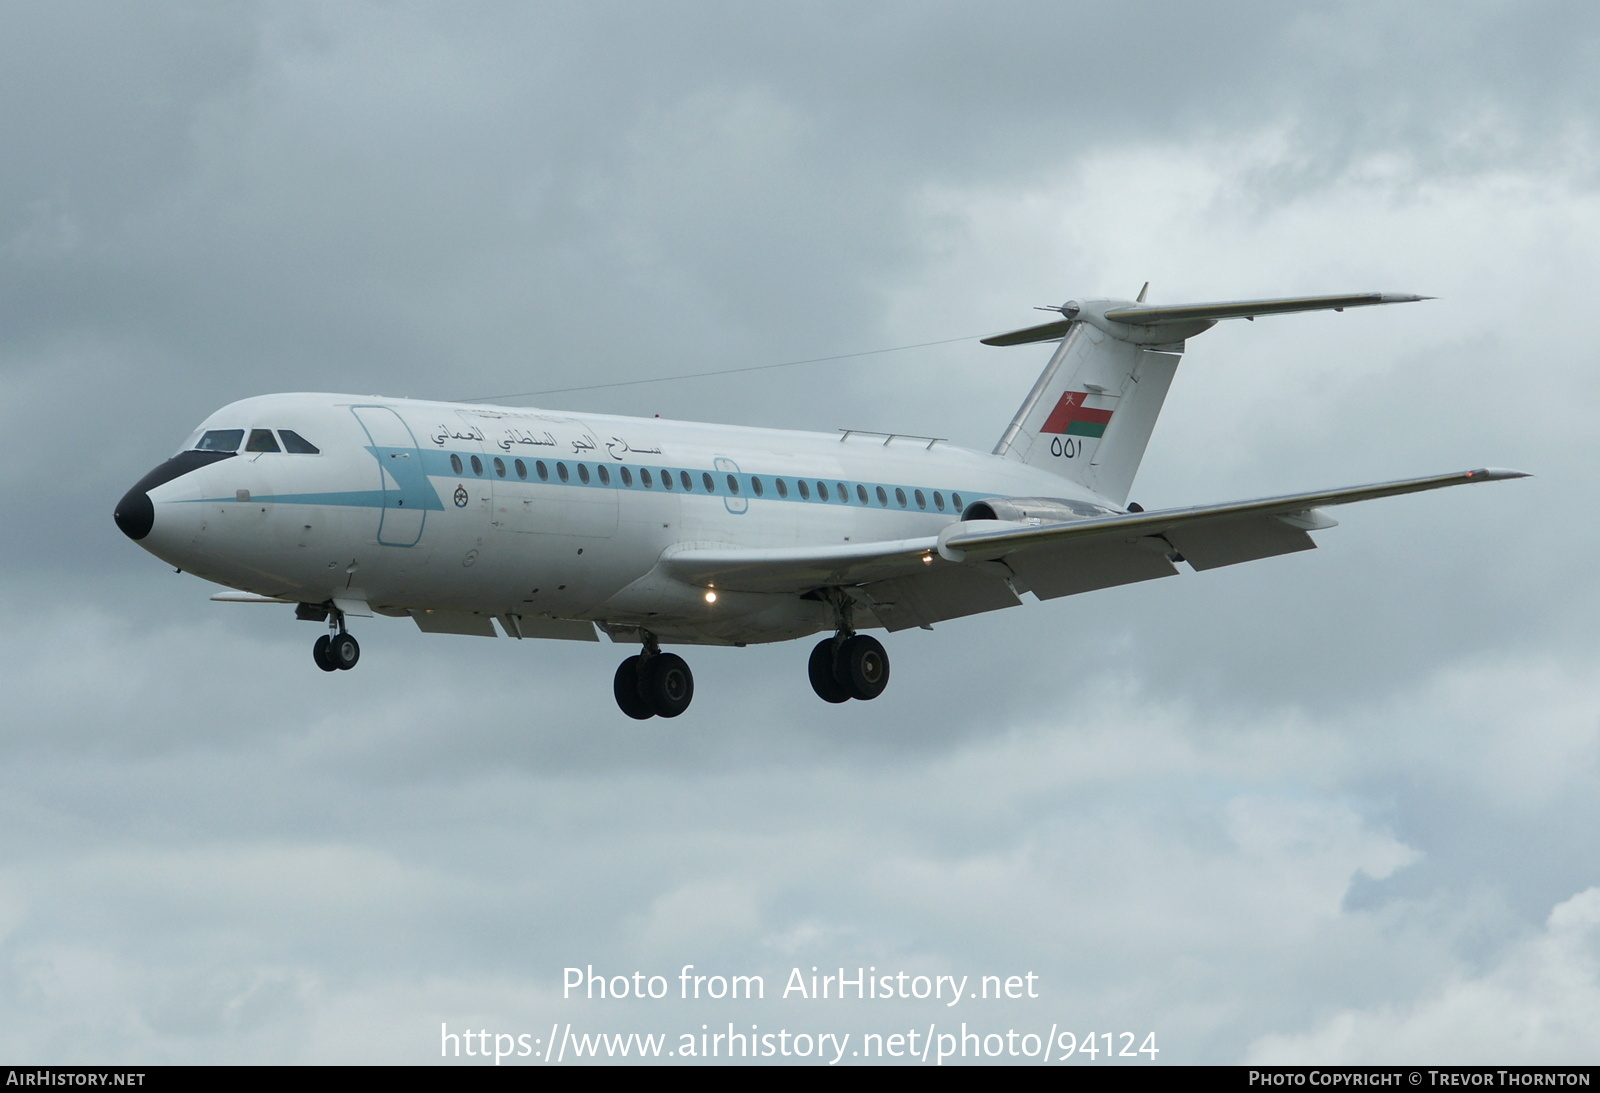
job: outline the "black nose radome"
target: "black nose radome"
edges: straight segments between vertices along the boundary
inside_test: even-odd
[[[131,539],[138,541],[148,535],[153,526],[154,518],[154,509],[148,493],[138,485],[126,493],[118,503],[114,512],[114,520],[121,531]]]
[[[232,452],[186,451],[179,454],[156,467],[139,480],[123,497],[114,511],[114,519],[118,527],[130,538],[137,541],[148,535],[153,527],[154,511],[148,491],[201,467],[233,457]]]

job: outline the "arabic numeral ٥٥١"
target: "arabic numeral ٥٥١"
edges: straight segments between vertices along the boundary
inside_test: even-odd
[[[1073,459],[1082,452],[1082,440],[1077,438],[1057,436],[1052,438],[1050,449],[1053,456]]]

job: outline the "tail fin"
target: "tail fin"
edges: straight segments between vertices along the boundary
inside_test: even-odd
[[[1063,320],[983,339],[985,345],[1014,345],[1059,338],[1062,342],[994,450],[995,454],[1051,470],[1120,506],[1125,503],[1185,345],[1185,340],[1226,318],[1253,318],[1257,315],[1365,306],[1428,299],[1419,295],[1369,294],[1163,306],[1108,300],[1069,303],[1059,308]]]

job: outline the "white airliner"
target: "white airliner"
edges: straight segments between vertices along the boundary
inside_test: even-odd
[[[346,627],[351,616],[407,616],[427,632],[509,637],[598,640],[596,631],[642,648],[618,667],[613,690],[621,711],[637,719],[681,715],[694,695],[691,669],[661,644],[746,645],[830,632],[809,655],[810,685],[825,702],[877,698],[890,677],[885,648],[860,629],[904,630],[1000,608],[1177,574],[1179,562],[1199,571],[1315,547],[1309,532],[1336,526],[1324,507],[1523,474],[1490,469],[1147,513],[1126,499],[1186,341],[1223,319],[1425,300],[1383,293],[1174,306],[1147,305],[1141,299],[1068,302],[1052,322],[983,340],[989,345],[1062,342],[991,454],[930,437],[855,431],[830,434],[330,394],[276,394],[237,401],[207,418],[178,453],[142,478],[118,503],[114,519],[124,533],[173,566],[231,588],[213,600],[295,604],[297,618],[327,623],[312,652],[323,671],[353,668],[360,648]]]

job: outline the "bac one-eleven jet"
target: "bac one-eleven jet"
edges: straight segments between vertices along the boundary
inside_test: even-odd
[[[214,600],[294,604],[297,618],[327,624],[312,653],[321,670],[351,669],[360,657],[351,617],[407,616],[426,632],[540,638],[638,643],[614,675],[615,700],[631,718],[678,717],[694,695],[690,667],[663,644],[745,645],[829,633],[809,655],[810,685],[825,702],[876,699],[890,678],[886,650],[863,629],[903,630],[1020,604],[1177,574],[1180,562],[1200,571],[1315,547],[1308,533],[1335,526],[1325,507],[1522,474],[1485,469],[1222,504],[1144,512],[1126,498],[1187,340],[1225,319],[1414,301],[1425,297],[1379,293],[1173,306],[1147,305],[1140,301],[1094,300],[1063,304],[1059,320],[983,340],[1001,346],[1059,339],[1060,345],[990,454],[919,436],[846,431],[841,435],[330,394],[277,394],[237,401],[207,418],[178,453],[145,476],[118,502],[114,521],[127,536],[175,567],[230,588]]]

